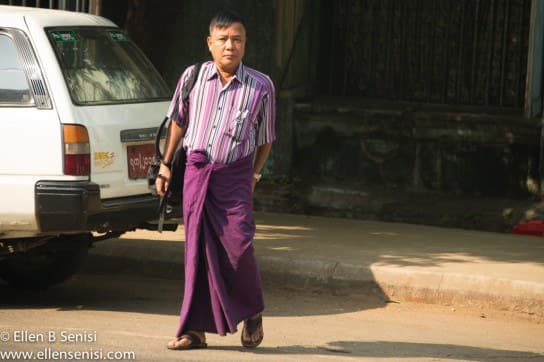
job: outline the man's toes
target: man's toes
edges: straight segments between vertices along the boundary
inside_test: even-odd
[[[182,338],[177,340],[173,343],[174,347],[174,348],[178,348],[187,346],[192,342],[187,338]]]

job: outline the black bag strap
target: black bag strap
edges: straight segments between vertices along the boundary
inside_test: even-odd
[[[182,86],[182,92],[183,96],[182,101],[184,103],[184,107],[186,111],[186,118],[188,113],[189,99],[190,93],[196,84],[202,63],[194,63],[194,69],[191,73],[186,81]],[[163,160],[163,155],[160,149],[160,141],[162,133],[167,124],[169,120],[168,116],[166,116],[161,123],[158,130],[156,134],[155,143],[156,154],[159,160]],[[168,134],[166,135],[167,139],[168,139]]]
[[[155,141],[155,152],[158,160],[162,160],[163,156],[161,151],[160,148],[160,143],[161,135],[167,122],[169,118],[170,117],[166,116],[161,123],[156,134]]]
[[[185,83],[182,87],[182,92],[183,96],[182,101],[184,103],[184,107],[186,111],[186,117],[188,116],[189,106],[189,96],[198,78],[201,66],[201,63],[196,63],[193,71]],[[165,191],[165,195],[161,198],[159,206],[159,214],[158,231],[162,232],[164,223],[167,205],[168,196],[170,192],[170,187]],[[156,154],[159,160],[163,160],[163,155],[160,150],[160,141],[161,135],[169,119],[165,117],[158,129],[156,136],[155,142]],[[167,135],[167,139],[168,141],[169,131]],[[184,136],[185,134],[181,135]]]

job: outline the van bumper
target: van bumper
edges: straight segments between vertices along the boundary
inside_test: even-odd
[[[158,197],[149,194],[113,199],[101,200],[99,184],[87,181],[38,181],[35,186],[36,216],[40,231],[44,233],[70,233],[95,231],[99,232],[118,231],[125,231],[137,228],[141,224],[158,217]]]

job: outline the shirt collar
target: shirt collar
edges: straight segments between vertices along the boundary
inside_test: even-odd
[[[242,62],[241,61],[235,74],[235,75],[234,79],[241,83],[243,82],[245,74],[244,67]]]
[[[242,62],[241,61],[234,75],[233,80],[242,83],[245,75],[244,67]],[[218,77],[218,72],[215,63],[212,63],[213,67],[208,78],[208,80],[210,80],[216,77]]]

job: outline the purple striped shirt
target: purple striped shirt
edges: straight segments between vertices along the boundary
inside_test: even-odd
[[[276,116],[275,93],[273,83],[269,77],[240,63],[238,68],[232,80],[223,87],[215,64],[211,61],[202,64],[199,76],[189,97],[189,116],[185,118],[186,110],[181,100],[183,96],[181,90],[190,73],[194,70],[194,66],[187,68],[179,79],[167,116],[182,127],[188,119],[188,126],[184,141],[184,145],[189,153],[195,150],[202,150],[207,152],[211,162],[222,163],[231,163],[252,154],[258,146],[274,141],[276,137],[275,122]]]

